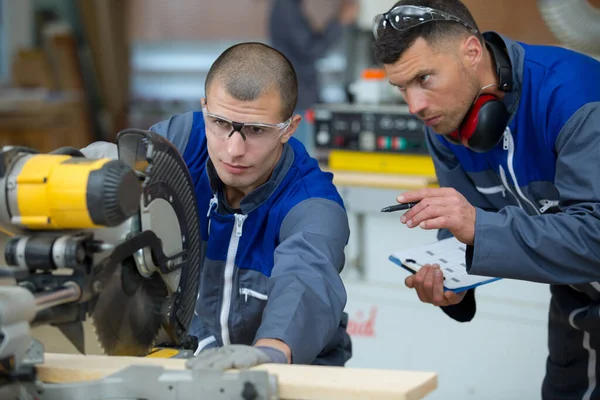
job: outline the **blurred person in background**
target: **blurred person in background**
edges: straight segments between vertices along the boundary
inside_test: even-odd
[[[313,152],[313,139],[310,131],[311,127],[306,119],[306,112],[319,102],[319,80],[316,62],[325,55],[343,36],[344,28],[354,23],[358,16],[359,7],[356,0],[273,0],[269,21],[269,35],[272,46],[282,52],[292,63],[298,75],[299,89],[296,113],[302,115],[305,121],[300,123],[295,133],[295,137],[303,143],[309,152]]]

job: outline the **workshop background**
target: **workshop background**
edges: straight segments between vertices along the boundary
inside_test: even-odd
[[[538,398],[545,365],[549,289],[547,285],[502,280],[477,290],[477,316],[471,323],[459,324],[432,306],[420,303],[415,293],[403,287],[407,273],[388,260],[390,252],[435,241],[435,232],[409,229],[399,223],[399,215],[381,215],[380,208],[395,202],[395,196],[407,189],[435,185],[432,166],[424,148],[420,122],[410,116],[398,95],[391,90],[370,52],[372,16],[389,8],[394,0],[360,0],[358,20],[318,63],[322,102],[309,113],[307,121],[313,143],[312,152],[334,175],[350,214],[352,231],[344,277],[348,292],[349,329],[354,342],[354,355],[348,366],[433,371],[439,373],[439,388],[427,398],[436,399],[514,400]],[[207,70],[219,53],[234,42],[254,40],[269,43],[267,28],[270,0],[0,0],[0,145],[27,145],[44,152],[66,145],[82,147],[94,140],[113,140],[119,130],[128,127],[148,128],[152,124],[175,113],[198,109]],[[599,44],[600,1],[464,0],[483,30],[495,30],[521,41],[572,47],[598,57],[592,46]],[[36,332],[49,351],[73,351],[72,347],[50,327]],[[99,352],[88,326],[88,351]],[[543,4],[560,12],[542,14]],[[590,3],[597,8],[586,11]]]

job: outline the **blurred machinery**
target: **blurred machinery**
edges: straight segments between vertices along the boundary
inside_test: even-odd
[[[435,172],[426,146],[422,121],[408,112],[408,107],[404,104],[319,104],[314,111],[315,145],[318,158],[330,168],[336,170],[435,176]]]

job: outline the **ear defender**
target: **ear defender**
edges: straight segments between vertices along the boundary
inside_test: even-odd
[[[489,151],[499,143],[508,124],[510,114],[502,101],[496,96],[489,94],[482,94],[474,102],[457,130],[445,136],[451,143],[460,144],[476,152],[481,153]],[[504,92],[510,92],[513,86],[512,75],[512,67],[501,37],[495,34],[490,34],[486,43],[496,67],[496,72],[499,80],[498,89]]]
[[[506,126],[507,126],[510,115],[502,101],[495,96],[488,94],[482,94],[475,102],[466,115],[459,129],[446,136],[449,141],[456,144],[461,144],[476,152],[486,152],[492,149],[502,138]]]

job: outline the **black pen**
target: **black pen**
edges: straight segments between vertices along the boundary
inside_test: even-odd
[[[417,202],[411,202],[409,203],[404,203],[385,207],[380,211],[383,212],[392,212],[396,211],[407,210],[417,205],[419,203]]]

